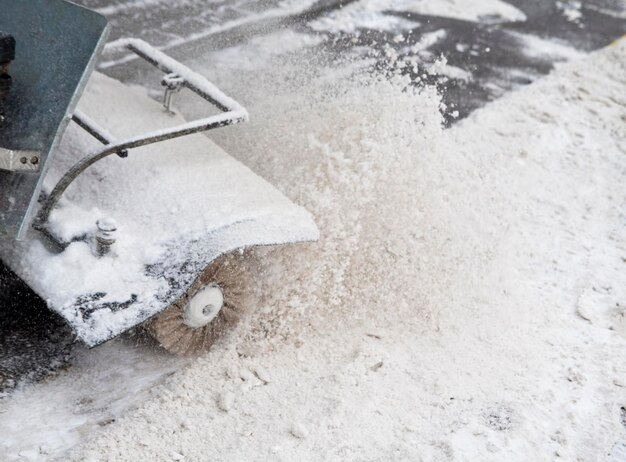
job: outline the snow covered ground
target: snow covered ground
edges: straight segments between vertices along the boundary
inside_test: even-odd
[[[286,31],[187,60],[190,65],[213,78],[246,103],[253,119],[245,131],[215,133],[215,141],[315,215],[323,235],[320,243],[258,252],[264,267],[257,282],[261,297],[247,319],[212,351],[189,364],[124,338],[93,351],[82,350],[72,368],[44,383],[20,389],[0,403],[0,460],[590,460],[624,460],[626,434],[625,297],[625,254],[626,47],[624,43],[588,56],[566,50],[570,61],[535,83],[501,97],[448,129],[443,128],[441,93],[432,84],[431,75],[459,73],[441,60],[425,77],[401,71],[412,62],[396,59],[390,50],[383,72],[358,71],[366,60],[349,59],[339,68],[306,37]],[[288,60],[280,53],[258,54],[297,42]],[[549,50],[545,42],[526,49]],[[193,104],[185,115],[196,115]]]

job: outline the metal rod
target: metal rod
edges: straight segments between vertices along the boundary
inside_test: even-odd
[[[137,39],[121,39],[111,47],[123,47],[133,52],[165,73],[178,75],[184,79],[184,85],[191,90],[223,111],[228,111],[245,110],[240,104],[225,94],[203,76],[192,71],[187,67],[153,47],[143,40]]]
[[[115,137],[81,111],[76,110],[72,117],[73,121],[105,146],[115,143]],[[124,158],[128,156],[128,150],[122,150],[117,152],[118,156]]]

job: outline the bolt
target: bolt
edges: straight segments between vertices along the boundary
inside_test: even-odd
[[[95,238],[96,238],[96,253],[99,257],[107,255],[110,251],[112,246],[116,241],[117,223],[111,218],[101,218],[96,222],[97,230]]]

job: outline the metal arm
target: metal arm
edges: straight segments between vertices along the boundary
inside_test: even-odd
[[[154,48],[144,41],[137,39],[123,39],[108,46],[127,48],[168,75],[176,75],[180,84],[219,108],[223,113],[183,124],[170,128],[140,135],[122,141],[118,141],[104,129],[83,114],[77,111],[73,118],[80,126],[105,145],[105,147],[81,159],[65,173],[42,204],[33,226],[37,229],[44,229],[51,212],[68,186],[84,171],[99,160],[116,153],[122,157],[131,149],[192,134],[247,121],[249,117],[247,111],[238,103],[226,95],[204,77],[192,71],[182,64]]]

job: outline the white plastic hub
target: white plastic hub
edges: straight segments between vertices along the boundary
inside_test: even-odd
[[[217,315],[223,306],[224,298],[222,290],[216,285],[209,285],[198,292],[191,298],[184,309],[183,316],[183,320],[186,325],[192,328],[200,328],[205,326],[211,322]]]

